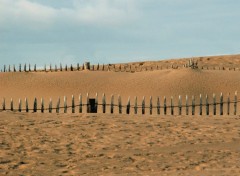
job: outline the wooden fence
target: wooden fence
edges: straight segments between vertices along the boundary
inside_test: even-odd
[[[59,66],[57,65],[52,66],[51,63],[49,66],[45,65],[43,69],[38,69],[36,65],[36,64],[32,66],[29,64],[23,64],[25,65],[19,64],[17,68],[15,65],[4,65],[2,70],[1,68],[1,72],[56,72],[61,71],[59,72],[66,71],[81,71],[85,70],[96,71],[104,71],[125,72],[134,72],[149,71],[158,70],[171,69],[190,68],[194,69],[211,70],[223,70],[240,71],[240,68],[236,68],[220,66],[198,66],[197,62],[195,62],[191,60],[185,64],[181,65],[177,64],[166,65],[164,66],[156,64],[153,66],[147,66],[139,64],[140,65],[124,64],[111,64],[103,65],[105,64],[99,65],[100,64],[94,65],[90,65],[89,61],[83,64],[82,63],[82,67],[78,62],[76,66],[70,65],[71,66],[65,65],[64,67],[61,63]]]
[[[227,95],[226,102],[224,100],[222,92],[219,97],[219,102],[216,101],[216,96],[214,93],[211,99],[211,104],[210,102],[210,98],[207,94],[204,98],[200,94],[197,104],[195,96],[192,96],[191,99],[187,96],[183,98],[185,98],[184,105],[182,96],[178,97],[177,105],[173,105],[175,104],[172,96],[168,102],[166,96],[163,97],[162,103],[160,97],[156,97],[156,101],[154,104],[151,96],[147,104],[144,96],[140,104],[137,98],[138,97],[134,97],[134,102],[132,103],[129,96],[126,105],[122,104],[121,96],[117,96],[117,104],[114,104],[114,95],[111,95],[110,102],[111,103],[107,103],[105,94],[102,95],[101,102],[99,103],[98,93],[94,98],[89,98],[89,94],[86,95],[86,103],[83,103],[83,98],[81,94],[79,95],[77,103],[74,96],[71,97],[71,101],[70,105],[68,105],[66,96],[64,96],[62,106],[60,102],[61,102],[59,97],[57,101],[55,107],[53,107],[53,102],[51,97],[47,106],[43,98],[41,98],[39,103],[36,97],[34,99],[32,108],[30,108],[29,103],[27,98],[25,98],[23,108],[23,102],[20,98],[18,101],[18,108],[14,107],[13,99],[10,100],[10,107],[7,107],[5,98],[3,98],[2,105],[2,109],[0,109],[0,112],[6,111],[25,112],[37,112],[46,113],[44,112],[52,113],[54,112],[59,113],[63,112],[64,113],[84,113],[83,107],[85,107],[85,113],[106,113],[108,108],[108,112],[112,114],[148,114],[152,115],[154,111],[158,115],[207,115],[237,115],[238,102],[240,102],[237,97],[237,92],[235,92],[233,101],[230,98],[230,94]],[[234,108],[233,109],[232,113],[230,107]],[[219,111],[216,110],[219,108]]]

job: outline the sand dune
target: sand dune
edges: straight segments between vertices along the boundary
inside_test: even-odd
[[[77,115],[34,114],[16,113],[7,113],[1,113],[0,124],[0,139],[1,143],[0,158],[0,175],[113,175],[224,175],[239,175],[240,169],[239,154],[240,136],[240,132],[239,117],[190,117],[178,116],[172,117],[168,116],[159,118],[158,116],[147,117],[139,116],[87,114]]]
[[[0,175],[141,175],[239,175],[240,169],[239,161],[240,155],[239,151],[240,137],[239,115],[233,116],[226,116],[226,106],[223,116],[205,116],[205,110],[202,116],[189,116],[149,115],[149,110],[146,110],[146,115],[133,115],[132,108],[130,115],[120,115],[114,110],[116,114],[109,114],[110,110],[108,106],[107,113],[89,114],[81,113],[69,114],[46,113],[28,113],[0,112]],[[138,96],[138,103],[141,103],[142,97],[146,96],[146,105],[149,105],[149,99],[151,95],[155,104],[157,96],[160,96],[162,105],[164,96],[166,96],[168,105],[172,95],[176,104],[178,95],[182,95],[184,100],[185,95],[195,96],[198,104],[200,94],[204,96],[208,93],[210,104],[212,100],[212,94],[216,93],[218,102],[221,91],[225,101],[229,92],[233,101],[234,91],[240,92],[240,55],[229,56],[199,57],[198,62],[199,69],[186,68],[182,65],[187,63],[188,59],[169,60],[120,64],[128,71],[82,71],[44,72],[40,71],[34,72],[14,72],[0,73],[0,101],[6,98],[6,107],[10,108],[10,99],[13,98],[15,110],[18,108],[17,104],[19,98],[23,100],[27,96],[31,109],[35,96],[40,103],[40,98],[44,98],[47,107],[48,99],[53,98],[54,107],[59,96],[63,102],[63,96],[67,96],[69,105],[73,94],[77,100],[79,94],[83,94],[83,101],[86,102],[86,93],[93,97],[98,93],[99,102],[103,93],[105,93],[109,104],[111,94],[115,95],[114,101],[117,105],[117,96],[121,95],[124,106],[129,96],[133,105],[134,96]],[[134,71],[139,66],[143,71]],[[230,108],[232,115],[233,103]],[[171,69],[172,64],[177,69]],[[130,64],[133,70],[129,71]],[[238,102],[238,115],[240,107]],[[119,63],[114,66],[119,68]]]

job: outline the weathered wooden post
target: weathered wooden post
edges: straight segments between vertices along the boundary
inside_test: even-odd
[[[171,103],[170,101],[171,105],[171,115],[174,115],[174,109],[173,96],[171,96]]]
[[[227,115],[230,115],[230,93],[228,93],[227,106]]]
[[[137,108],[138,110],[137,103],[137,97],[135,95],[134,99],[135,103],[134,104],[134,114],[137,114]]]
[[[179,95],[178,107],[179,111],[178,115],[182,115],[182,102],[181,95]]]
[[[24,67],[24,72],[26,72],[27,71],[26,64],[25,62]]]
[[[114,112],[114,97],[115,96],[111,95],[111,100],[110,113],[113,114]]]
[[[79,113],[82,113],[82,95],[80,93],[79,98]]]
[[[28,101],[26,97],[25,98],[25,106],[26,110],[25,108],[26,112],[29,112]]]
[[[103,93],[102,100],[102,109],[103,113],[106,113],[106,100],[105,93]]]
[[[87,100],[86,105],[86,112],[89,113],[90,113],[90,104],[89,97],[89,93],[87,93],[86,98],[86,102]]]
[[[192,96],[192,115],[195,115],[195,96]]]
[[[98,111],[98,93],[96,93],[95,100],[95,110],[97,114]]]
[[[186,95],[186,115],[189,115],[189,111],[188,100],[188,95]]]
[[[41,113],[44,113],[44,101],[42,97],[41,100]]]
[[[13,71],[16,72],[16,69],[14,64],[13,67]]]
[[[11,66],[9,64],[8,71],[9,72],[11,72]]]
[[[223,115],[223,93],[221,93],[220,98],[220,115]]]
[[[200,97],[199,110],[199,115],[202,115],[202,95],[200,93]]]
[[[6,109],[6,105],[5,98],[3,98],[2,110],[5,111]]]
[[[22,110],[22,104],[21,106],[22,102],[21,104],[21,99],[19,99],[18,111],[21,112]]]
[[[66,63],[65,67],[65,71],[68,71],[68,68]]]
[[[209,115],[209,106],[208,95],[206,95],[206,115]]]
[[[164,98],[164,115],[167,115],[167,101],[165,95]]]
[[[85,62],[84,65],[85,70],[90,70],[90,62]]]
[[[60,71],[62,71],[62,64],[60,62]]]
[[[72,95],[72,113],[75,113],[75,104],[74,95]]]
[[[67,113],[67,98],[68,97],[64,96],[64,113]]]
[[[213,94],[213,115],[216,115],[216,96],[217,95]]]
[[[36,67],[36,63],[34,66],[34,72],[36,72],[37,71]]]
[[[11,97],[10,108],[12,112],[14,110],[13,103],[13,99]]]
[[[142,114],[145,114],[145,97],[143,95],[142,106]]]
[[[58,71],[57,66],[55,63],[55,72],[57,72]]]
[[[160,99],[161,98],[157,97],[157,114],[160,115]]]
[[[50,98],[49,105],[49,113],[52,113],[52,98]]]
[[[33,112],[37,112],[37,98],[35,96],[33,108]]]
[[[150,96],[150,105],[149,109],[150,115],[152,115],[152,111],[153,107],[152,102],[152,96]]]
[[[21,72],[21,64],[19,64],[19,72]]]
[[[122,109],[121,96],[119,94],[118,99],[118,104],[119,110],[119,114],[122,114]]]
[[[80,70],[80,66],[78,62],[77,64],[77,70],[79,71]]]
[[[98,62],[97,69],[95,70],[99,70],[99,64]]]
[[[237,115],[237,91],[235,92],[234,101],[234,115]]]
[[[56,109],[56,113],[59,113],[60,111],[60,98],[59,96],[57,103]]]
[[[130,114],[130,98],[129,96],[126,108],[126,114]]]
[[[44,66],[44,71],[46,72],[47,71],[46,64]]]
[[[31,65],[29,63],[29,70],[27,71],[31,72]]]
[[[105,68],[104,69],[104,65],[103,63],[102,70],[103,72]]]
[[[4,65],[3,72],[6,72],[6,65]]]
[[[73,67],[71,63],[70,68],[70,70],[73,71]]]

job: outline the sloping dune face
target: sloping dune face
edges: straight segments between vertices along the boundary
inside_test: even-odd
[[[33,99],[35,97],[40,98],[42,97],[46,99],[53,98],[54,101],[59,97],[68,96],[69,98],[73,95],[77,96],[81,93],[84,97],[88,92],[93,98],[97,92],[101,95],[104,92],[109,99],[111,94],[117,95],[121,95],[125,102],[129,96],[133,99],[134,95],[140,98],[144,96],[148,98],[151,96],[155,97],[159,96],[161,97],[165,96],[169,98],[171,96],[178,97],[178,95],[186,96],[186,95],[199,97],[199,94],[206,95],[206,94],[211,95],[215,92],[217,96],[222,92],[225,94],[229,93],[234,94],[234,92],[239,90],[240,86],[240,71],[205,70],[195,70],[187,68],[185,69],[175,70],[173,69],[137,72],[133,73],[121,72],[89,71],[59,72],[52,72],[44,73],[46,72],[14,73],[0,73],[0,97],[8,99],[12,98],[15,99],[28,97],[29,99]]]

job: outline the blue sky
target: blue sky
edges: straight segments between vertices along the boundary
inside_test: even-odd
[[[240,37],[239,33],[240,29],[240,1],[232,0],[149,0],[0,0],[0,57],[1,65],[6,64],[31,63],[40,65],[49,64],[58,64],[61,62],[65,64],[76,63],[82,63],[87,60],[96,63],[114,63],[134,61],[152,60],[156,60],[197,56],[231,54],[240,54]]]

